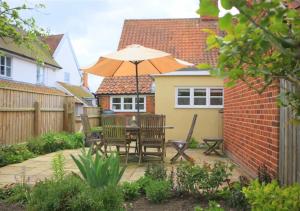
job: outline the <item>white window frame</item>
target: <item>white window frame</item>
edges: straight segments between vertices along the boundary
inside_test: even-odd
[[[37,65],[36,72],[36,82],[37,84],[41,84],[44,85],[46,80],[45,81],[46,77],[46,69],[45,67],[41,65]],[[39,72],[41,76],[41,72],[42,74],[42,81],[39,81],[38,72]]]
[[[136,99],[136,95],[114,95],[110,96],[110,110],[113,110],[115,112],[137,112],[137,109],[135,109]],[[132,98],[132,105],[133,109],[124,109],[124,103],[124,98]],[[121,108],[122,109],[113,109],[113,98],[121,98],[121,104],[120,102]],[[140,112],[146,112],[146,96],[142,95],[143,96],[139,96],[139,98],[143,98],[144,100],[144,109],[140,109]],[[127,103],[125,103],[125,104],[129,104]]]
[[[13,58],[11,56],[1,55],[0,58],[0,60],[2,56],[3,58],[4,56],[4,74],[1,74],[1,69],[0,72],[0,77],[3,78],[12,78],[12,71],[13,67],[12,69],[13,63]],[[10,76],[7,75],[7,66],[6,61],[7,63],[7,58],[9,58],[11,63],[10,66]],[[1,64],[1,60],[0,61],[0,66],[2,66]]]
[[[224,106],[224,88],[222,87],[176,87],[175,90],[175,108],[223,108]],[[206,105],[194,105],[194,90],[197,89],[206,89]],[[222,89],[222,105],[210,105],[210,90],[213,89]],[[190,91],[190,104],[188,105],[178,105],[178,93],[179,89],[189,89]]]

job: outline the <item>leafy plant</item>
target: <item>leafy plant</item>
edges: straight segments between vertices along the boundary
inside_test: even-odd
[[[189,146],[187,146],[191,149],[197,149],[199,146],[199,144],[197,140],[193,137],[192,137],[189,143]]]
[[[55,155],[52,161],[52,167],[54,178],[54,179],[59,181],[63,179],[65,175],[65,167],[64,169],[65,163],[65,158],[63,154],[61,153],[59,153]]]
[[[167,172],[165,166],[162,164],[148,164],[144,175],[147,177],[148,177],[154,180],[163,180],[167,179]]]
[[[184,193],[184,192],[196,194],[200,194],[209,196],[213,196],[221,185],[228,179],[231,173],[233,166],[220,161],[213,164],[214,165],[205,164],[202,166],[194,166],[187,164],[180,165],[177,169],[177,174],[176,172],[177,180],[177,190]]]
[[[122,189],[122,190],[125,200],[133,200],[139,197],[140,195],[140,188],[139,183],[135,182],[128,183],[130,182],[124,182],[121,187]]]
[[[88,151],[82,148],[82,153],[77,160],[72,154],[71,156],[80,171],[82,176],[91,187],[96,188],[102,188],[106,187],[110,185],[112,186],[116,186],[121,178],[125,170],[125,167],[122,168],[120,165],[120,160],[118,155],[114,153],[110,155],[107,159],[105,156],[100,156],[99,152],[97,151],[94,159],[92,153],[91,147]]]
[[[204,209],[198,206],[197,207],[196,206],[194,210],[197,211],[224,211],[223,207],[222,209],[221,207],[217,202],[213,201],[209,201],[209,207],[206,209]]]
[[[146,192],[146,197],[152,202],[156,203],[160,203],[168,199],[171,195],[171,185],[169,181],[159,180],[153,180],[149,182],[145,188]]]
[[[270,211],[285,210],[300,210],[300,184],[295,184],[291,186],[285,187],[280,188],[276,180],[268,184],[262,183],[261,185],[258,180],[254,180],[247,188],[243,188],[243,192],[245,195],[251,206],[251,209],[255,211],[258,210],[266,210]]]
[[[151,177],[142,176],[144,177],[140,177],[136,182],[140,188],[140,192],[143,193],[147,192],[145,190],[146,186],[154,179],[149,178]]]
[[[267,169],[267,167],[263,164],[264,165],[260,165],[258,169],[258,179],[260,183],[270,183],[272,182],[272,178],[270,174]]]
[[[0,189],[0,200],[3,200],[8,203],[17,203],[23,205],[24,205],[27,203],[29,195],[29,193],[31,189],[29,185],[25,184],[17,183],[19,184],[14,184]]]
[[[26,145],[22,144],[17,144],[19,145],[2,146],[0,149],[0,167],[10,164],[17,163],[21,162],[30,158],[32,158],[36,155],[27,149]]]

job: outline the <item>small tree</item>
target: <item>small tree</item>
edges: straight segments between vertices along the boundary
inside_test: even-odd
[[[44,43],[41,38],[46,35],[46,31],[43,29],[37,26],[34,18],[24,18],[19,14],[23,11],[28,11],[45,7],[41,4],[35,5],[33,7],[29,7],[25,4],[21,5],[22,6],[10,7],[6,1],[0,0],[0,38],[5,42],[13,42],[18,45],[21,45],[31,50],[35,55],[37,60],[42,59],[39,56],[41,52],[48,48]]]
[[[238,9],[239,13],[234,15],[229,13],[219,19],[219,28],[225,32],[225,36],[220,36],[212,31],[206,30],[210,35],[208,36],[207,43],[210,49],[215,48],[219,48],[220,54],[217,67],[212,68],[215,73],[224,76],[228,79],[227,85],[232,86],[238,81],[243,81],[250,87],[261,93],[276,80],[281,79],[289,80],[295,88],[295,91],[287,91],[281,94],[279,102],[283,106],[290,106],[293,110],[296,116],[300,116],[300,17],[300,13],[296,9],[292,9],[287,6],[292,0],[251,0],[221,0],[222,7],[228,10],[234,7]],[[219,10],[216,4],[211,0],[200,0],[200,7],[198,11],[199,15],[208,15],[217,17],[219,14]],[[264,80],[261,86],[256,86],[249,78],[259,78]]]

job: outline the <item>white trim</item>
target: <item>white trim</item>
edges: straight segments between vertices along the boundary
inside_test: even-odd
[[[137,112],[137,109],[135,109],[135,103],[136,105],[135,98],[136,100],[136,95],[111,95],[110,98],[110,110],[113,110],[115,112]],[[132,98],[133,102],[132,101],[133,108],[132,110],[128,110],[124,109],[124,98]],[[112,103],[113,105],[112,100],[114,98],[121,98],[121,102],[119,104],[121,105],[121,109],[119,110],[113,109],[112,107]],[[144,109],[140,109],[140,112],[146,112],[146,96],[144,95],[140,95],[139,98],[143,98],[144,100]],[[127,104],[129,104],[128,102]]]
[[[1,68],[0,71],[0,77],[6,79],[12,79],[13,77],[12,78],[13,72],[13,57],[9,55],[0,55],[0,61],[2,56],[3,58],[4,56],[4,75],[1,74]],[[6,61],[7,63],[7,58],[11,59],[10,60],[10,76],[7,76],[7,69],[6,71],[7,66]],[[1,60],[0,62],[0,67],[1,65]]]
[[[210,72],[206,70],[195,70],[193,71],[177,71],[171,72],[160,74],[152,74],[153,77],[157,77],[172,76],[211,76]]]
[[[198,86],[193,87],[187,86],[179,86],[175,87],[175,108],[187,108],[191,109],[200,108],[223,108],[224,106],[224,88],[222,87],[202,87]],[[222,100],[222,105],[210,105],[210,90],[212,89],[222,89],[222,95],[223,93]],[[194,89],[206,89],[206,105],[194,105]],[[180,89],[188,89],[190,90],[190,94],[189,98],[190,100],[190,104],[188,105],[178,105],[178,90]]]

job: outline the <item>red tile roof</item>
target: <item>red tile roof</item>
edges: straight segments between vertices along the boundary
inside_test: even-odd
[[[218,56],[218,50],[207,51],[206,39],[208,35],[207,33],[202,31],[204,29],[209,29],[219,33],[218,24],[217,19],[205,17],[201,21],[201,18],[166,19],[141,19],[125,20],[119,44],[118,49],[122,49],[131,44],[139,44],[143,46],[160,50],[170,53],[176,58],[196,64],[201,63],[208,63],[212,65],[216,65]]]
[[[60,34],[56,35],[51,35],[46,37],[44,41],[45,41],[45,43],[49,46],[51,54],[53,55],[53,54],[58,46],[60,42],[64,35],[65,34]]]
[[[136,80],[135,76],[118,76],[114,77],[108,77],[104,78],[97,91],[96,94],[103,95],[107,95],[107,94],[111,95],[116,94],[135,94],[136,92]],[[145,75],[143,76],[139,76],[139,93],[144,94],[148,94],[152,93],[151,91],[153,80],[150,75]]]
[[[0,79],[0,88],[6,88],[10,89],[23,91],[27,92],[31,92],[45,94],[61,95],[63,96],[67,95],[67,94],[55,88],[51,88],[46,86],[33,84],[15,81],[10,80]]]

